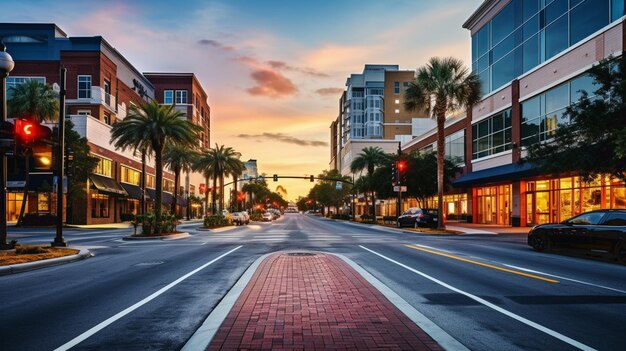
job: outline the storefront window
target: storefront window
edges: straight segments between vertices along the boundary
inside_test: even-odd
[[[91,194],[91,218],[109,218],[109,196],[101,194]]]
[[[512,198],[511,189],[511,184],[495,186],[488,187],[476,188],[476,207],[477,211],[476,216],[476,223],[489,224],[510,225],[511,215],[511,202]]]
[[[38,193],[37,196],[37,202],[38,206],[37,208],[38,212],[49,212],[50,210],[50,194],[48,193]]]

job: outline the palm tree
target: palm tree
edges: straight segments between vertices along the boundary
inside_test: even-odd
[[[180,176],[181,172],[189,172],[198,154],[193,150],[187,147],[180,146],[180,145],[171,144],[165,147],[163,157],[164,161],[170,170],[174,172],[175,177],[174,198],[171,205],[171,214],[177,214],[176,207],[177,205],[178,191],[180,187]]]
[[[155,101],[139,106],[131,106],[129,113],[124,119],[113,124],[111,131],[111,141],[116,148],[123,150],[127,148],[146,150],[148,154],[154,153],[155,161],[156,190],[155,199],[155,218],[156,222],[155,233],[160,233],[163,175],[163,153],[166,146],[172,144],[192,148],[196,143],[202,128],[186,120],[182,112],[173,110],[173,106],[160,105]]]
[[[451,58],[431,58],[427,64],[417,70],[415,81],[409,84],[405,92],[405,108],[410,111],[419,110],[424,110],[436,120],[437,124],[437,174],[438,196],[438,212],[441,216],[443,209],[444,166],[445,148],[444,126],[447,114],[466,108],[470,108],[480,100],[481,91],[479,77],[467,69],[459,59]],[[445,229],[445,225],[441,219],[438,223],[438,229]]]
[[[212,198],[215,199],[215,195],[216,175],[214,168],[215,160],[214,153],[211,152],[212,149],[203,149],[196,158],[194,163],[192,166],[192,170],[201,172],[205,177],[206,190],[205,199],[205,208],[206,214],[209,210],[209,179],[213,179]],[[216,207],[212,206],[211,211],[212,214],[215,214],[215,208]],[[213,200],[212,202],[214,205],[215,203]]]
[[[31,80],[23,83],[10,89],[11,98],[7,101],[8,115],[39,122],[58,120],[59,112],[59,104],[58,93],[53,90],[50,86],[35,80]],[[18,217],[17,226],[21,225],[25,211],[28,193],[30,168],[29,155],[25,155],[25,181],[23,197],[20,213]]]
[[[228,158],[226,165],[226,170],[225,175],[233,177],[233,190],[235,194],[234,199],[235,203],[235,207],[238,211],[237,200],[238,202],[236,195],[238,191],[238,178],[242,175],[245,168],[245,164],[239,159],[242,154],[235,152],[233,157]],[[223,203],[223,197],[222,200]]]
[[[352,162],[350,168],[352,173],[360,172],[367,169],[367,184],[371,184],[373,175],[376,168],[384,163],[387,157],[383,150],[379,147],[367,147],[362,150]],[[374,191],[370,188],[373,207],[373,217],[376,218],[375,197]],[[366,197],[366,207],[367,205],[367,195]],[[368,215],[369,213],[369,207],[368,209]]]
[[[219,179],[220,183],[220,209],[223,208],[224,178],[226,176],[235,174],[239,175],[243,170],[243,164],[239,159],[241,154],[237,152],[231,147],[220,146],[216,143],[215,148],[212,148],[205,150],[195,164],[195,169],[201,171],[206,175],[212,175],[213,179],[213,215],[216,211],[217,180]]]

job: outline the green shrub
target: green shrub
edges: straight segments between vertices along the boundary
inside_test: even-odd
[[[250,217],[250,220],[253,221],[262,221],[262,213],[258,212],[254,212]]]
[[[350,220],[351,218],[351,216],[347,214],[334,214],[333,216],[332,214],[332,219],[346,220]]]
[[[17,254],[38,254],[47,253],[49,250],[46,248],[40,246],[22,245],[18,245],[15,247],[16,253]]]
[[[397,221],[397,217],[395,216],[383,216],[383,222],[386,223],[396,223]]]
[[[227,226],[232,224],[232,220],[220,214],[216,215],[206,216],[204,219],[204,227],[209,228],[215,228]]]

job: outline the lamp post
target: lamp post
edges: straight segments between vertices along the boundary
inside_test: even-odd
[[[7,229],[6,222],[7,216],[6,212],[7,176],[7,163],[6,154],[2,151],[0,163],[0,246],[0,250],[12,249],[15,245],[7,243]],[[0,123],[4,123],[7,119],[6,86],[6,79],[14,67],[14,62],[11,56],[6,52],[6,48],[3,42],[0,41],[0,93],[1,97],[0,104],[2,105],[0,108]]]

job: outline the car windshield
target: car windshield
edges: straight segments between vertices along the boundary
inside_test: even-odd
[[[595,225],[599,223],[604,214],[604,212],[592,212],[588,213],[585,213],[575,217],[567,221],[567,223],[575,225]]]

